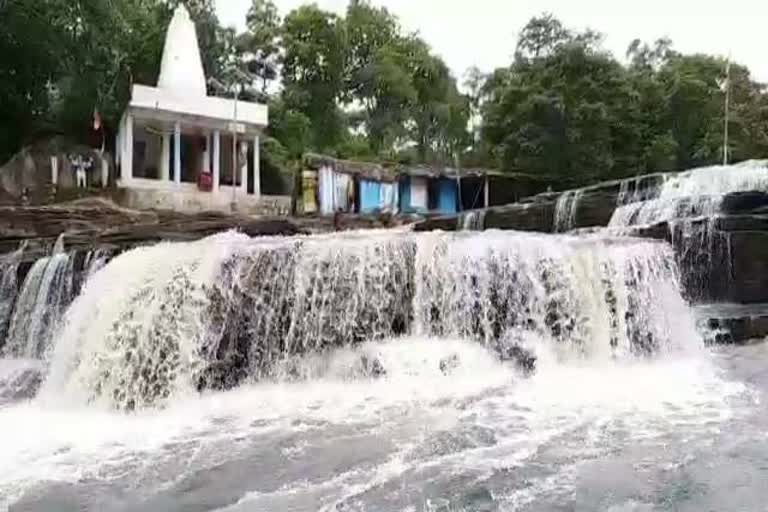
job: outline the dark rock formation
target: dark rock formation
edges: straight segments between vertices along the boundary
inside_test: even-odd
[[[521,203],[488,209],[485,220],[485,228],[490,229],[508,229],[524,231],[534,231],[547,232],[551,230],[554,222],[555,208],[555,201],[551,199],[547,200],[542,198],[536,201],[528,203]]]
[[[768,193],[761,191],[747,191],[743,192],[737,192],[726,195],[721,206],[721,211],[725,214],[736,215],[747,212],[765,211],[768,210]]]
[[[27,191],[28,201],[32,204],[42,204],[49,201],[52,193],[56,196],[56,192],[51,190],[52,171],[51,158],[55,157],[59,163],[57,189],[63,198],[67,191],[76,190],[76,178],[71,159],[79,157],[92,162],[92,166],[87,173],[88,186],[101,188],[108,184],[102,184],[101,165],[102,158],[111,163],[111,155],[107,154],[102,155],[99,151],[87,146],[75,144],[63,137],[54,137],[47,139],[42,139],[23,149],[7,162],[0,162],[0,204],[13,204],[18,202]]]
[[[61,235],[67,250],[87,250],[102,248],[122,250],[139,245],[161,241],[190,241],[228,230],[238,230],[250,236],[277,235],[290,235],[306,232],[294,222],[285,218],[267,218],[233,215],[211,212],[196,214],[184,214],[167,211],[138,211],[121,208],[110,202],[102,199],[87,199],[57,205],[33,207],[20,207],[12,206],[0,207],[0,254],[16,250],[23,241],[28,244],[25,258],[36,258],[43,252],[49,250]]]
[[[768,304],[743,305],[739,304],[717,304],[713,305],[700,306],[695,309],[700,324],[710,332],[708,342],[718,344],[743,344],[755,341],[761,341],[768,337]]]
[[[653,174],[626,181],[618,180],[606,182],[574,191],[559,193],[546,192],[524,199],[517,203],[486,209],[485,229],[500,229],[543,232],[549,233],[554,231],[558,200],[565,194],[571,194],[575,201],[571,229],[607,226],[617,206],[625,201],[631,201],[651,197],[655,192],[657,186],[662,182],[664,174]],[[415,226],[416,231],[427,231],[439,229],[447,231],[461,229],[461,216],[443,216],[424,220]]]

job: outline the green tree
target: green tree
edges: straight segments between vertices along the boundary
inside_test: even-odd
[[[345,20],[347,43],[345,100],[361,105],[362,109],[356,116],[367,135],[373,152],[377,154],[404,135],[403,124],[407,118],[409,105],[415,100],[415,94],[409,69],[409,41],[401,37],[398,21],[384,8],[375,8],[363,0],[352,0],[348,7]]]
[[[484,108],[484,134],[489,142],[497,148],[497,156],[505,168],[565,178],[577,183],[611,175],[622,144],[632,139],[632,133],[626,133],[629,128],[620,122],[631,102],[632,91],[624,70],[617,61],[594,45],[594,38],[579,38],[571,34],[568,41],[559,40],[548,55],[527,59],[519,55],[509,73],[499,73],[489,81],[491,86],[500,88],[491,94]],[[545,41],[540,48],[549,48]]]
[[[3,27],[0,33],[0,85],[0,163],[5,161],[29,136],[49,121],[50,111],[49,85],[64,71],[62,45],[66,35],[56,17],[54,7],[48,3],[40,5],[35,0],[14,0],[0,3],[0,17]]]
[[[419,40],[418,49],[413,52],[412,63],[413,84],[416,91],[416,97],[411,109],[413,122],[413,137],[416,143],[419,160],[423,162],[433,159],[453,163],[454,159],[470,141],[468,126],[470,114],[470,99],[460,94],[455,81],[446,64],[439,58],[430,54],[428,46]]]
[[[279,70],[281,20],[274,2],[270,0],[253,0],[252,4],[246,17],[247,31],[238,38],[238,50],[244,55],[243,60],[247,70],[261,80],[261,86],[260,91],[263,98],[267,96],[268,86],[278,78]]]
[[[343,90],[345,43],[343,23],[336,15],[321,10],[315,5],[305,5],[293,11],[286,16],[283,27],[283,40],[284,54],[282,60],[283,72],[284,100],[289,109],[300,112],[310,120],[312,128],[312,143],[319,150],[333,148],[343,137],[343,117],[338,106]]]
[[[517,52],[518,56],[522,58],[535,58],[546,57],[555,51],[560,45],[573,41],[573,36],[569,31],[565,29],[561,22],[549,13],[545,13],[537,17],[532,18],[523,28],[518,39]]]

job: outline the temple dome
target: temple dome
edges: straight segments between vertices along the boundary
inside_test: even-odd
[[[157,87],[177,96],[190,97],[206,97],[206,78],[203,68],[195,26],[185,6],[181,3],[176,10],[167,31],[160,72]]]

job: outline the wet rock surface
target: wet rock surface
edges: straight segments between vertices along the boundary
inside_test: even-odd
[[[751,305],[735,304],[712,304],[694,308],[699,324],[709,331],[708,342],[718,344],[746,344],[765,340],[768,335],[768,304],[755,304]]]

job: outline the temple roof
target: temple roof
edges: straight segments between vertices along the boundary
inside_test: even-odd
[[[168,123],[180,121],[186,124],[204,128],[238,132],[242,134],[258,134],[268,123],[268,108],[265,104],[212,96],[207,96],[207,84],[201,58],[195,26],[183,4],[178,6],[168,27],[157,88],[134,83],[128,112],[138,119]]]
[[[176,10],[167,31],[160,72],[157,87],[177,96],[189,98],[206,96],[206,78],[203,68],[195,26],[185,6],[181,3]]]

